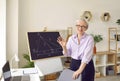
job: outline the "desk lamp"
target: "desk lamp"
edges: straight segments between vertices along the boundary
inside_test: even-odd
[[[16,60],[14,61],[19,62],[19,59],[17,54],[15,54],[11,59],[11,69],[13,65],[13,60]]]

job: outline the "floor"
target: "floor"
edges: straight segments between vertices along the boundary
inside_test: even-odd
[[[116,75],[118,76],[109,76],[105,77],[95,78],[95,81],[120,81],[120,75]],[[50,81],[57,81],[55,80],[47,80]],[[42,81],[44,81],[43,79]]]
[[[95,81],[120,81],[120,75],[116,75],[118,76],[110,76],[98,78],[95,79]]]

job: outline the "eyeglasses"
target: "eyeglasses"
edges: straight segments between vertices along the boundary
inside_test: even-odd
[[[84,29],[88,28],[87,27],[83,25],[84,26],[78,25],[75,26],[78,28],[82,27],[80,28]]]

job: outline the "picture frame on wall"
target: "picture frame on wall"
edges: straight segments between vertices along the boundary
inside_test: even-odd
[[[82,18],[86,20],[86,21],[90,21],[92,17],[92,15],[90,11],[84,11],[83,16],[82,14]]]

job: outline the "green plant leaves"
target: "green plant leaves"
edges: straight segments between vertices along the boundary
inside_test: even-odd
[[[93,36],[95,44],[103,40],[102,35],[98,35],[90,34]]]
[[[120,19],[118,19],[116,23],[119,25],[120,25]]]
[[[31,62],[29,54],[23,54],[23,59],[24,57],[27,61],[27,64],[22,68],[27,68],[34,67],[34,62]]]

